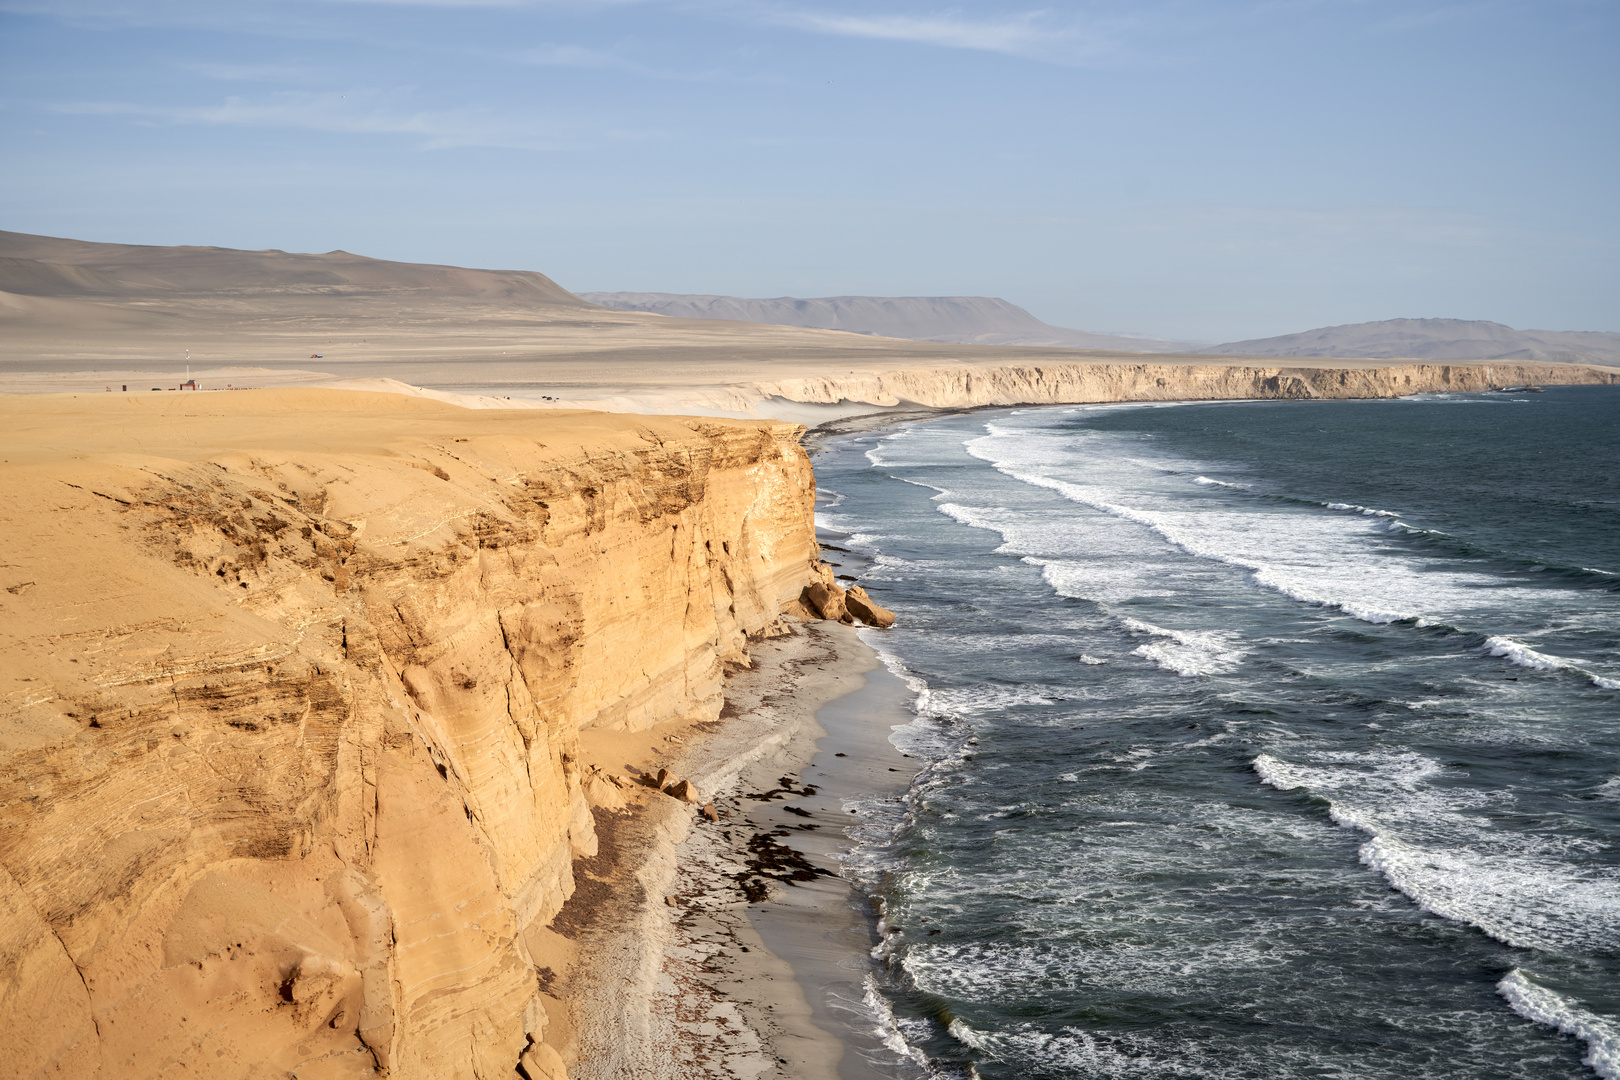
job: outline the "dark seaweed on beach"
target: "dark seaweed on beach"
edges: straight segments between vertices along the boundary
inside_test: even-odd
[[[835,876],[831,871],[814,866],[800,853],[774,839],[770,834],[758,833],[746,844],[751,856],[746,862],[747,869],[733,875],[749,903],[759,903],[769,898],[769,886],[764,879],[771,879],[790,884],[813,880],[820,876]]]
[[[780,777],[778,783],[783,786],[768,791],[749,794],[745,797],[758,801],[769,801],[780,794],[785,794],[803,796],[814,796],[818,790],[814,785],[807,785],[801,789],[795,789],[791,777]]]

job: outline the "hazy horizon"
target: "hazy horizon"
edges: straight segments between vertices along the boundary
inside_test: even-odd
[[[1391,318],[1484,319],[1523,329],[1620,331],[1620,221],[1613,179],[1620,160],[1616,6],[1587,0],[1528,3],[1313,2],[1086,4],[1060,9],[974,1],[943,9],[901,0],[857,6],[735,0],[326,0],[213,6],[187,0],[0,0],[1,130],[12,149],[0,196],[0,228],[95,241],[353,252],[394,260],[541,271],[572,291],[646,291],[752,297],[1001,296],[1054,326],[1220,343]]]

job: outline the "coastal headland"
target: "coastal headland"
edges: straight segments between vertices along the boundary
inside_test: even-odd
[[[637,770],[657,770],[688,729],[719,717],[725,670],[749,666],[749,643],[788,632],[781,615],[819,575],[812,526],[813,478],[794,425],[571,413],[479,412],[394,395],[276,390],[215,395],[6,397],[1,404],[6,537],[0,610],[0,1008],[8,1033],[0,1060],[5,1075],[416,1076],[559,1076],[572,1043],[560,990],[572,965],[572,939],[552,926],[581,884],[575,865],[600,853],[598,821],[652,802],[691,819],[707,792],[645,788]]]
[[[845,604],[814,538],[814,472],[801,444],[804,423],[867,423],[983,406],[1125,401],[1364,398],[1533,384],[1620,382],[1620,370],[1586,365],[1182,356],[951,345],[613,311],[587,305],[540,275],[386,263],[351,255],[132,248],[4,234],[0,358],[0,904],[0,1074],[23,1076],[397,1077],[833,1076],[838,1058],[793,976],[742,911],[791,882],[826,878],[828,830],[793,847],[773,800],[813,799],[818,707],[858,689],[873,656],[838,619]],[[868,765],[885,751],[851,741]]]

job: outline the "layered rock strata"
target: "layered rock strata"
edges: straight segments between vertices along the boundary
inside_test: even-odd
[[[474,412],[390,395],[268,390],[249,394],[9,399],[0,404],[0,531],[0,1074],[9,1077],[558,1077],[532,941],[574,891],[573,859],[596,851],[591,814],[579,752],[580,732],[718,715],[724,667],[820,574],[812,532],[813,478],[793,424],[526,412]]]
[[[1323,365],[1265,366],[1230,363],[1055,361],[1050,363],[961,364],[797,377],[750,384],[740,397],[745,408],[773,398],[798,403],[836,404],[853,401],[887,407],[907,403],[936,408],[1141,401],[1388,398],[1420,393],[1481,391],[1526,384],[1620,384],[1620,369],[1570,364],[1445,364],[1368,361],[1325,361]]]

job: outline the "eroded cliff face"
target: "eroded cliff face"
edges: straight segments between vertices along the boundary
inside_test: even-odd
[[[591,814],[581,791],[579,731],[718,714],[723,670],[815,576],[812,474],[793,425],[580,414],[475,412],[385,395],[268,391],[249,394],[10,400],[0,406],[3,547],[0,551],[0,994],[0,1075],[86,1077],[512,1077],[522,1055],[532,1080],[558,1064],[538,1047],[547,1026],[530,940],[573,892],[572,859],[596,850]]]
[[[1324,361],[1324,366],[1262,366],[1214,363],[1097,361],[1081,363],[958,365],[785,379],[752,384],[740,399],[749,408],[762,399],[776,398],[805,403],[863,402],[883,406],[912,403],[940,409],[998,405],[1090,403],[1141,401],[1260,399],[1383,398],[1431,392],[1475,392],[1522,384],[1606,384],[1620,382],[1620,370],[1567,364],[1451,364]]]

